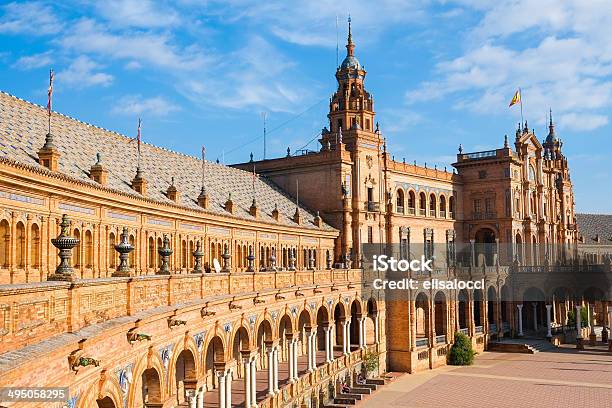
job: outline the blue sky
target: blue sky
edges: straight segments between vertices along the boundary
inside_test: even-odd
[[[129,135],[135,135],[138,116],[143,118],[143,140],[197,156],[203,143],[207,148],[209,158],[231,163],[248,160],[251,150],[257,159],[262,157],[262,112],[268,112],[268,157],[306,146],[327,123],[328,99],[335,88],[336,44],[336,16],[339,20],[340,60],[345,52],[346,16],[351,13],[357,56],[368,72],[365,87],[373,93],[378,121],[396,159],[450,167],[460,142],[467,152],[501,147],[505,133],[512,139],[520,114],[518,107],[508,109],[508,103],[517,87],[523,88],[524,114],[540,139],[546,137],[546,115],[550,106],[571,167],[578,211],[612,213],[610,114],[612,96],[612,3],[605,0],[519,0],[317,1],[298,3],[285,1],[201,0],[156,1],[110,0],[102,2],[0,2],[0,89],[44,106],[50,66],[56,70],[54,109],[73,117]],[[318,149],[315,140],[306,148]]]

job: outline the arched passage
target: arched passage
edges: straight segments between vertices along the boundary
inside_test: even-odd
[[[496,234],[491,228],[480,228],[475,235],[475,245],[476,265],[479,266],[485,265],[490,266],[494,265],[495,261],[494,257],[496,249],[495,244]]]
[[[115,405],[114,401],[109,397],[108,396],[101,399],[96,400],[97,408],[117,408]]]
[[[216,375],[216,367],[222,366],[225,362],[225,352],[223,343],[220,337],[216,334],[209,342],[205,352],[204,369],[206,389],[208,391],[218,388],[218,379]]]
[[[335,346],[342,346],[344,340],[344,336],[343,325],[346,320],[346,313],[344,304],[340,302],[334,307],[335,339],[336,341]]]
[[[417,296],[415,303],[415,308],[416,316],[415,314],[416,324],[416,342],[417,347],[421,346],[428,345],[429,334],[429,301],[428,297],[424,292],[420,292]]]
[[[316,322],[318,330],[317,329],[316,351],[325,351],[325,346],[326,348],[325,341],[326,337],[325,336],[325,330],[328,330],[330,326],[329,314],[325,306],[320,306],[317,312]]]
[[[361,304],[357,300],[353,300],[351,304],[351,313],[350,330],[350,334],[349,338],[351,347],[355,346],[359,347],[359,340],[360,336],[359,331],[360,325],[359,321],[362,317]]]
[[[468,330],[468,299],[469,299],[467,291],[464,289],[459,290],[458,299],[457,311],[458,317],[458,326],[459,330],[465,334],[467,334]]]
[[[545,299],[544,293],[540,289],[533,287],[528,287],[523,294],[523,306],[522,315],[524,332],[534,335],[542,334],[542,330],[546,330],[546,322]]]
[[[492,333],[496,333],[498,329],[497,325],[498,321],[498,304],[497,293],[494,286],[490,286],[487,291],[487,319],[489,323],[489,331]]]
[[[175,364],[175,392],[178,405],[179,404],[187,403],[187,397],[191,392],[192,396],[195,392],[197,381],[196,374],[196,366],[193,354],[190,350],[183,350],[178,357]]]
[[[445,292],[439,291],[435,294],[434,301],[434,326],[436,337],[436,343],[446,343],[447,325],[447,304]]]
[[[154,368],[149,368],[144,370],[141,376],[141,387],[142,403],[145,408],[163,406],[160,378],[158,371]]]
[[[367,303],[367,319],[365,320],[366,344],[375,344],[378,340],[377,326],[378,312],[377,305],[375,299],[370,298]]]

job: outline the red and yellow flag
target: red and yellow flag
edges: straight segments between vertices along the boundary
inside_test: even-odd
[[[521,96],[520,87],[515,93],[511,101],[510,102],[509,107],[511,107],[516,104],[519,103],[521,103]]]

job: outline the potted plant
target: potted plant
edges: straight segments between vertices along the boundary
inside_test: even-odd
[[[374,377],[378,375],[379,362],[378,354],[374,352],[368,351],[363,358],[363,368],[366,374],[366,378],[370,378]]]
[[[455,334],[455,341],[450,351],[449,358],[449,365],[470,365],[473,363],[474,355],[476,354],[472,347],[469,337],[462,333],[460,332]]]

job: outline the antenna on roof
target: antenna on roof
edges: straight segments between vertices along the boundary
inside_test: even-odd
[[[336,47],[336,69],[339,65],[339,41],[338,22],[338,15],[336,15],[336,38],[337,42]]]
[[[261,113],[263,120],[263,159],[266,160],[266,125],[267,111],[266,113],[265,111]]]
[[[205,178],[205,160],[206,150],[205,146],[202,146],[201,154],[202,156],[202,188],[204,188]]]
[[[299,178],[296,178],[296,207],[300,208],[299,207]]]

